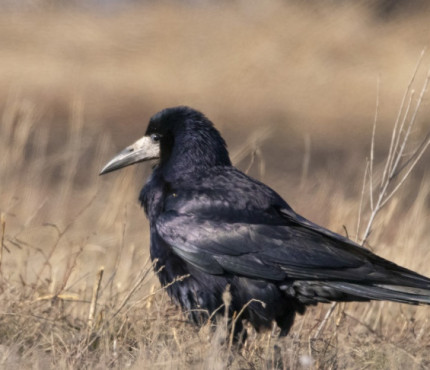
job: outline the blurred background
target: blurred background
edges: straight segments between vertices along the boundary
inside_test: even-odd
[[[87,300],[98,268],[105,265],[107,282],[126,288],[139,273],[148,257],[147,221],[137,202],[138,194],[151,170],[151,165],[143,164],[101,177],[97,173],[115,153],[144,134],[149,117],[163,108],[178,105],[188,105],[204,112],[215,124],[226,140],[233,159],[238,167],[273,187],[301,214],[338,232],[355,237],[363,178],[369,153],[376,108],[378,113],[375,142],[375,173],[380,175],[401,101],[421,54],[430,44],[430,4],[424,0],[324,0],[213,1],[209,0],[160,1],[116,0],[69,1],[57,0],[1,0],[0,8],[0,210],[2,214],[4,247],[0,261],[3,274],[14,284],[24,287],[32,286],[36,296],[67,291]],[[381,254],[428,276],[429,250],[429,179],[427,171],[430,158],[427,154],[415,170],[372,236],[370,243]],[[412,135],[412,147],[429,130],[430,108],[428,97],[424,97]],[[418,97],[430,64],[430,54],[426,52],[412,86]],[[414,211],[418,195],[420,209]]]

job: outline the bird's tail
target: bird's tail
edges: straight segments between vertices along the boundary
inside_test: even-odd
[[[289,294],[297,297],[302,303],[309,304],[314,304],[318,302],[327,302],[334,301],[345,302],[356,301],[383,300],[417,305],[422,304],[430,305],[430,279],[413,271],[395,264],[378,256],[371,254],[369,259],[371,262],[370,268],[367,264],[367,270],[360,273],[348,271],[319,271],[318,279],[312,280],[297,280],[290,284],[281,285],[280,288]]]
[[[361,277],[364,281],[344,280],[330,281],[328,285],[340,292],[363,299],[376,300],[384,300],[410,304],[430,304],[430,278],[417,273],[373,254],[368,256],[373,266],[368,272]]]
[[[427,288],[404,286],[385,284],[363,285],[346,282],[330,282],[325,284],[336,290],[347,294],[353,296],[371,300],[384,300],[410,304],[430,304],[430,286]]]

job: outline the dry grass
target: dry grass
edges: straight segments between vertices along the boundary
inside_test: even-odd
[[[118,150],[142,133],[148,117],[162,107],[185,103],[206,112],[222,130],[238,166],[275,187],[301,214],[338,232],[355,237],[364,170],[370,146],[378,77],[381,81],[372,183],[382,178],[392,128],[401,98],[422,48],[430,43],[428,12],[383,22],[361,6],[306,6],[270,1],[255,5],[153,5],[104,15],[63,10],[0,14],[0,89],[1,105],[0,144],[1,277],[0,292],[0,365],[5,368],[267,368],[430,368],[429,308],[386,303],[352,304],[337,307],[316,340],[312,340],[329,307],[322,304],[297,320],[289,337],[278,340],[275,333],[252,334],[243,348],[229,348],[223,321],[215,328],[196,328],[188,324],[157,283],[148,260],[148,225],[135,198],[151,168],[143,164],[103,178],[97,176],[102,164]],[[428,276],[430,229],[428,155],[375,219],[368,244],[375,252]],[[411,155],[428,127],[430,112],[427,98],[423,100],[406,154]],[[418,91],[427,70],[421,68],[416,78]],[[426,55],[422,66],[430,65]]]

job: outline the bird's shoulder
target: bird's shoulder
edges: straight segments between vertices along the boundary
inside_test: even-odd
[[[211,217],[238,218],[252,222],[252,218],[277,219],[285,219],[280,210],[284,212],[293,212],[290,206],[272,189],[266,185],[252,178],[232,166],[218,166],[209,169],[186,180],[172,185],[165,198],[164,211],[175,211],[180,214],[191,214]]]

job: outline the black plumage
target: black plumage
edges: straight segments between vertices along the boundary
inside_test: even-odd
[[[181,276],[190,275],[168,286],[167,290],[172,299],[198,324],[205,322],[209,316],[223,305],[222,293],[228,288],[231,294],[230,316],[247,306],[235,327],[238,334],[242,329],[242,320],[247,320],[258,330],[270,327],[275,320],[281,330],[281,335],[288,334],[296,313],[303,314],[307,305],[313,305],[319,302],[385,300],[414,304],[430,304],[430,279],[382,258],[342,236],[319,226],[298,215],[276,192],[233,167],[230,161],[225,142],[209,120],[199,112],[187,107],[177,107],[163,110],[152,117],[144,137],[114,157],[100,173],[106,173],[143,160],[158,158],[158,162],[140,194],[140,200],[150,221],[150,254],[156,265],[161,285],[167,285]]]

